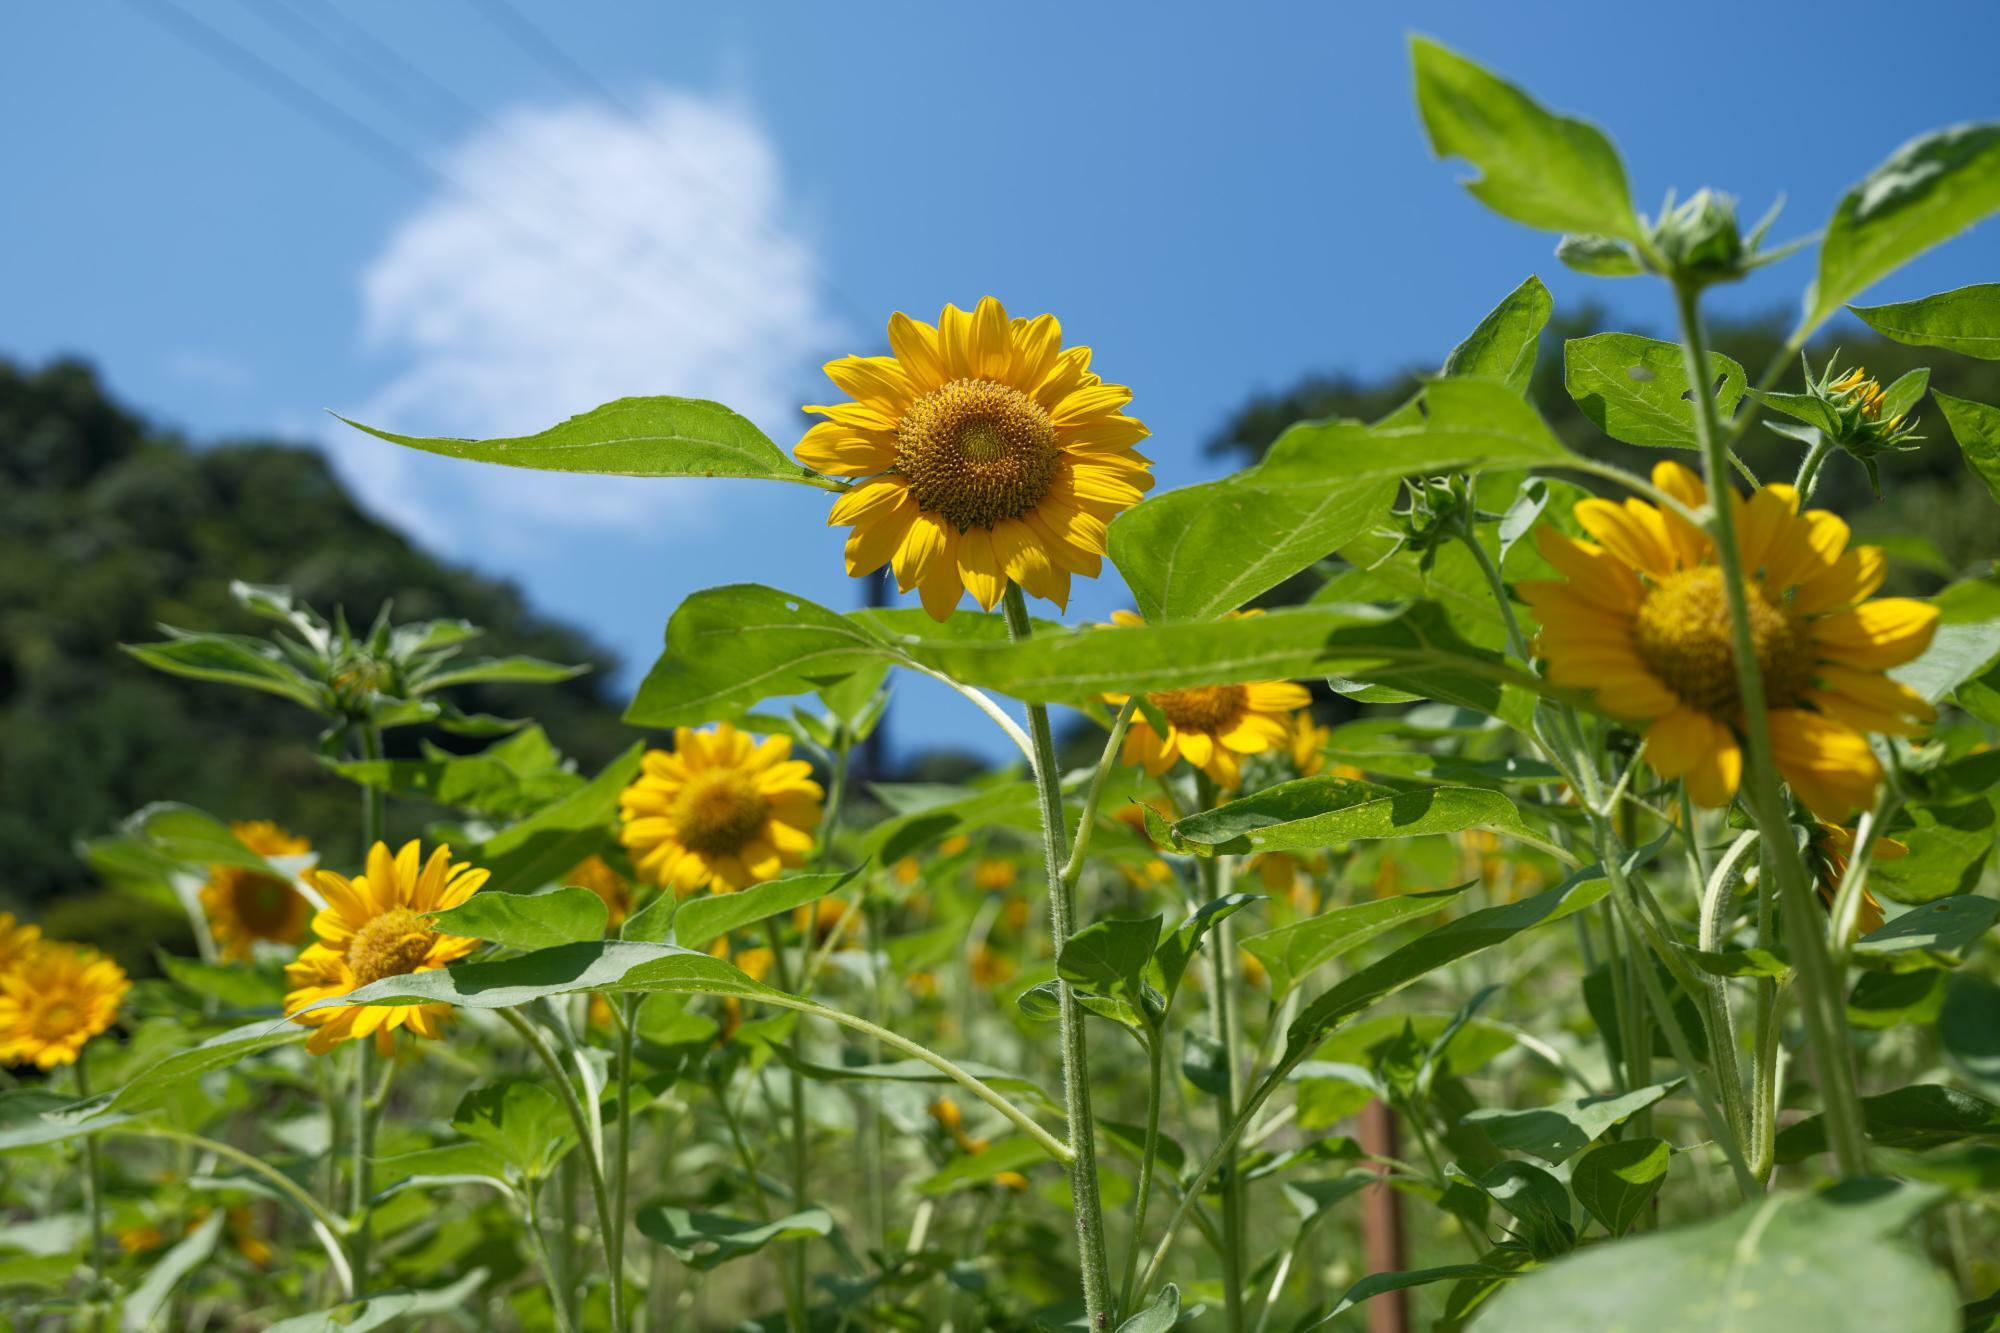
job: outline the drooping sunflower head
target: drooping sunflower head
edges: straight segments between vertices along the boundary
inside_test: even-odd
[[[561,879],[564,884],[588,888],[605,903],[607,910],[607,929],[615,931],[629,915],[632,903],[631,884],[601,856],[593,854],[577,864]]]
[[[676,729],[674,751],[647,751],[640,776],[620,795],[622,822],[620,841],[630,852],[638,874],[685,897],[707,887],[716,892],[731,892],[777,876],[785,868],[802,864],[813,846],[823,792],[806,762],[791,758],[791,741],[776,735],[760,742],[726,722],[708,731]]]
[[[1737,687],[1727,586],[1708,534],[1671,511],[1637,500],[1588,499],[1576,505],[1576,519],[1595,541],[1573,540],[1545,525],[1536,532],[1537,547],[1565,579],[1522,582],[1517,588],[1542,621],[1540,645],[1551,682],[1593,691],[1599,708],[1646,727],[1647,759],[1666,778],[1684,778],[1695,802],[1716,807],[1732,799],[1741,777],[1743,713]],[[1799,511],[1795,489],[1774,483],[1744,500],[1730,492],[1753,645],[1762,678],[1776,766],[1802,802],[1823,819],[1837,821],[1871,802],[1882,773],[1866,733],[1911,734],[1936,717],[1928,701],[1884,673],[1922,654],[1937,627],[1936,608],[1902,597],[1870,600],[1885,576],[1881,549],[1848,546],[1849,525],[1826,510]],[[1661,462],[1652,474],[1656,486],[1693,510],[1708,503],[1703,482],[1677,463]]]
[[[214,864],[200,895],[216,943],[224,958],[239,961],[249,959],[258,940],[292,945],[304,937],[312,906],[293,884],[284,879],[244,867]],[[309,840],[292,835],[271,821],[232,822],[231,831],[242,844],[265,858],[300,855],[311,852]]]
[[[1150,776],[1161,776],[1182,758],[1203,771],[1221,787],[1234,787],[1240,779],[1242,757],[1289,748],[1294,742],[1293,713],[1310,705],[1310,694],[1304,687],[1288,681],[1266,681],[1212,686],[1199,686],[1149,693],[1145,699],[1166,723],[1165,733],[1158,732],[1143,711],[1133,714],[1120,755],[1124,763],[1142,766]],[[1143,624],[1140,615],[1118,610],[1112,617],[1117,627]],[[1105,702],[1122,707],[1128,695],[1105,695]],[[1259,614],[1255,611],[1230,613],[1230,619]]]
[[[1830,910],[1834,905],[1840,885],[1847,873],[1856,844],[1855,830],[1816,821],[1811,828],[1808,843],[1809,858],[1819,895]],[[1855,927],[1858,935],[1865,936],[1880,928],[1887,920],[1881,902],[1864,885]],[[1872,850],[1872,860],[1877,861],[1901,860],[1910,853],[1907,845],[1890,837],[1876,837]]]
[[[17,921],[12,913],[0,912],[0,970],[5,970],[40,944],[42,933],[38,925]]]
[[[35,1066],[44,1070],[75,1062],[87,1041],[111,1027],[131,983],[120,966],[92,947],[43,940],[26,949],[0,971],[0,1064]]]
[[[449,847],[440,845],[424,860],[419,843],[413,839],[392,855],[385,843],[377,842],[368,853],[364,875],[352,879],[323,869],[308,872],[328,905],[312,919],[315,940],[285,969],[290,986],[285,1010],[297,1022],[316,1029],[306,1046],[321,1055],[341,1042],[373,1035],[380,1053],[392,1052],[396,1031],[404,1028],[425,1039],[439,1036],[452,1011],[448,1005],[349,1005],[312,1009],[308,1007],[387,977],[443,968],[476,950],[479,940],[435,932],[425,914],[460,906],[485,884],[490,872],[452,861]]]
[[[852,528],[846,547],[847,571],[857,578],[890,563],[902,592],[916,591],[934,619],[945,620],[966,591],[990,611],[1010,582],[1064,607],[1073,573],[1093,578],[1100,572],[1108,522],[1151,488],[1150,462],[1133,448],[1149,431],[1123,411],[1132,394],[1092,373],[1088,347],[1064,348],[1056,318],[1011,319],[999,301],[988,295],[970,312],[947,305],[936,327],[897,312],[889,322],[890,357],[843,357],[824,369],[852,402],[804,408],[828,419],[810,428],[794,451],[802,462],[827,475],[859,480],[833,507],[828,523]]]

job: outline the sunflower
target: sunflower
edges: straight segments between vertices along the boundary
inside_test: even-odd
[[[312,906],[290,881],[245,867],[214,864],[200,894],[212,933],[224,959],[243,961],[249,959],[258,940],[294,945],[304,936]],[[230,829],[240,843],[264,858],[311,853],[310,841],[293,835],[274,823],[261,821],[231,822]]]
[[[1812,828],[1809,840],[1810,857],[1819,893],[1830,910],[1834,904],[1839,886],[1847,872],[1855,845],[1854,830],[1816,821]],[[1885,912],[1880,902],[1864,885],[1855,927],[1858,936],[1866,936],[1885,924]],[[1874,861],[1896,860],[1908,856],[1909,846],[1894,839],[1879,836],[1874,843],[1872,854]]]
[[[1277,749],[1291,750],[1298,742],[1292,712],[1309,706],[1311,694],[1302,686],[1286,680],[1192,687],[1147,694],[1147,700],[1169,724],[1163,737],[1140,712],[1132,716],[1121,753],[1124,763],[1142,765],[1149,776],[1162,776],[1181,758],[1203,770],[1220,786],[1233,787],[1240,778],[1240,757]],[[1118,610],[1112,617],[1116,626],[1134,626],[1144,623],[1140,615]],[[1129,696],[1107,693],[1105,702],[1121,708]],[[1258,614],[1231,612],[1229,619]]]
[[[20,922],[10,913],[0,912],[0,970],[5,970],[38,946],[42,937],[41,929],[32,923]]]
[[[17,956],[0,973],[0,1063],[15,1065],[32,1064],[43,1070],[74,1062],[87,1041],[110,1027],[131,984],[122,968],[92,947],[41,941]]]
[[[377,841],[367,854],[365,874],[352,880],[322,869],[308,873],[329,905],[311,921],[316,938],[285,971],[293,987],[286,997],[286,1012],[296,1022],[316,1029],[307,1042],[308,1051],[322,1055],[341,1042],[373,1035],[380,1054],[393,1052],[396,1029],[406,1027],[419,1037],[436,1038],[452,1012],[449,1005],[348,1005],[309,1010],[309,1006],[387,977],[438,969],[467,956],[479,946],[478,940],[435,932],[423,915],[461,905],[483,886],[490,872],[452,861],[449,846],[438,845],[425,862],[418,841],[411,840],[392,856],[386,844]]]
[[[1052,315],[1011,320],[1001,303],[989,295],[969,313],[947,304],[936,328],[897,312],[888,323],[891,357],[846,357],[826,364],[827,376],[854,401],[803,409],[828,418],[809,429],[794,451],[801,461],[827,475],[863,479],[834,504],[828,524],[852,527],[845,553],[848,572],[857,578],[890,563],[902,592],[918,590],[925,609],[938,621],[947,619],[965,591],[990,611],[1011,579],[1033,595],[1066,606],[1072,574],[1099,575],[1109,519],[1135,504],[1152,485],[1149,460],[1132,447],[1149,434],[1143,423],[1122,413],[1132,393],[1091,373],[1088,347],[1062,348],[1059,324]]]
[[[632,905],[631,884],[601,856],[593,854],[577,864],[562,879],[563,884],[588,888],[605,903],[607,910],[607,929],[616,930],[626,920]]]
[[[1019,867],[1014,861],[1001,858],[982,858],[973,865],[972,876],[974,887],[985,892],[1003,892],[1014,886],[1019,876]]]
[[[1675,514],[1631,498],[1621,504],[1595,498],[1577,503],[1575,516],[1595,542],[1573,540],[1545,526],[1536,531],[1537,546],[1566,579],[1522,582],[1518,590],[1542,620],[1540,647],[1553,683],[1592,690],[1604,711],[1646,727],[1647,759],[1665,778],[1684,778],[1691,798],[1705,807],[1725,805],[1741,781],[1743,714],[1737,691],[1728,600],[1710,536]],[[1849,525],[1826,510],[1799,511],[1795,488],[1773,483],[1744,501],[1731,492],[1755,653],[1763,680],[1775,764],[1798,798],[1820,818],[1834,822],[1871,803],[1883,772],[1865,733],[1911,734],[1936,717],[1930,703],[1883,673],[1922,654],[1939,620],[1935,608],[1907,598],[1869,599],[1884,579],[1885,561],[1879,547],[1848,547]],[[1677,463],[1661,462],[1653,471],[1654,484],[1693,510],[1708,502],[1703,482]]]
[[[647,751],[640,776],[621,793],[621,843],[631,852],[638,873],[684,897],[707,887],[716,892],[731,892],[777,876],[785,867],[801,865],[814,845],[813,829],[820,823],[822,790],[806,762],[790,758],[790,738],[775,735],[760,742],[726,722],[709,731],[675,730],[675,751]]]

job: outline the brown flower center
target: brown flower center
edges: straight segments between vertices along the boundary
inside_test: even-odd
[[[763,831],[769,816],[769,805],[747,776],[736,770],[719,770],[695,775],[680,793],[672,813],[676,839],[690,849],[708,856],[733,855]]]
[[[347,962],[358,984],[363,985],[390,976],[412,974],[428,957],[435,937],[430,926],[409,908],[399,907],[375,916],[356,933],[347,949]]]
[[[245,933],[259,939],[287,942],[297,938],[303,923],[303,899],[290,885],[274,877],[252,873],[241,876],[232,887],[233,907]]]
[[[1732,723],[1741,709],[1732,646],[1732,622],[1720,568],[1706,566],[1674,573],[1652,585],[1636,614],[1633,631],[1634,645],[1642,662],[1686,704]],[[1787,708],[1799,702],[1812,682],[1814,655],[1808,634],[1780,603],[1774,602],[1756,581],[1745,583],[1752,639],[1768,705]]]
[[[1060,455],[1051,418],[1042,406],[1020,390],[985,379],[956,379],[912,403],[897,426],[897,471],[907,479],[911,493],[921,509],[939,514],[959,530],[987,527],[1030,511],[1045,497],[1056,477]]]
[[[1150,695],[1150,700],[1177,730],[1214,734],[1228,730],[1243,716],[1248,693],[1243,685],[1197,687],[1168,691]]]
[[[39,1009],[32,1022],[36,1038],[46,1041],[59,1040],[73,1036],[82,1019],[76,1006],[68,1000],[57,1000]]]

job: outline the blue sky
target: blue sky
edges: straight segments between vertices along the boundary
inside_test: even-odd
[[[10,188],[0,215],[0,353],[30,360],[80,352],[128,402],[198,438],[275,434],[322,445],[367,502],[443,555],[519,581],[541,608],[585,626],[642,672],[669,612],[690,590],[738,578],[770,583],[838,607],[853,603],[820,493],[792,487],[560,478],[420,458],[347,431],[320,413],[329,407],[416,434],[535,430],[620,393],[691,393],[732,401],[788,447],[801,426],[791,407],[829,394],[818,361],[878,346],[885,316],[998,294],[1016,314],[1054,311],[1108,377],[1132,385],[1164,486],[1208,476],[1199,444],[1246,395],[1321,368],[1369,373],[1436,362],[1487,307],[1532,271],[1566,304],[1600,300],[1634,328],[1658,328],[1668,314],[1653,284],[1592,282],[1554,264],[1550,240],[1487,215],[1425,149],[1408,90],[1405,33],[1427,31],[1612,132],[1645,209],[1669,187],[1729,190],[1752,218],[1783,192],[1782,237],[1820,225],[1844,188],[1916,132],[1996,114],[1990,63],[2000,11],[1982,0],[1908,7],[1889,23],[1880,4],[1499,5],[679,5],[273,0],[91,0],[10,9],[0,21],[0,161]],[[1988,227],[1887,281],[1870,299],[1895,299],[2000,276],[2000,228]],[[985,723],[950,697],[909,689],[896,724],[902,738],[996,748]],[[1801,259],[1718,296],[1725,309],[1790,308],[1810,273]],[[1079,594],[1070,616],[1100,620],[1121,600],[1112,581]],[[334,132],[299,103],[336,106],[366,128]]]

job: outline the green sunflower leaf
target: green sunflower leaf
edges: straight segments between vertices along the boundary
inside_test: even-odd
[[[723,405],[705,400],[661,396],[618,399],[534,435],[484,440],[402,435],[339,417],[349,425],[381,439],[413,449],[459,459],[532,469],[637,477],[722,477],[767,479],[825,486],[817,475],[792,460],[747,419]]]
[[[2000,284],[1978,284],[1911,301],[1871,307],[1849,306],[1850,311],[1878,332],[1898,342],[1919,346],[1932,346],[1987,360],[2000,359]]]

